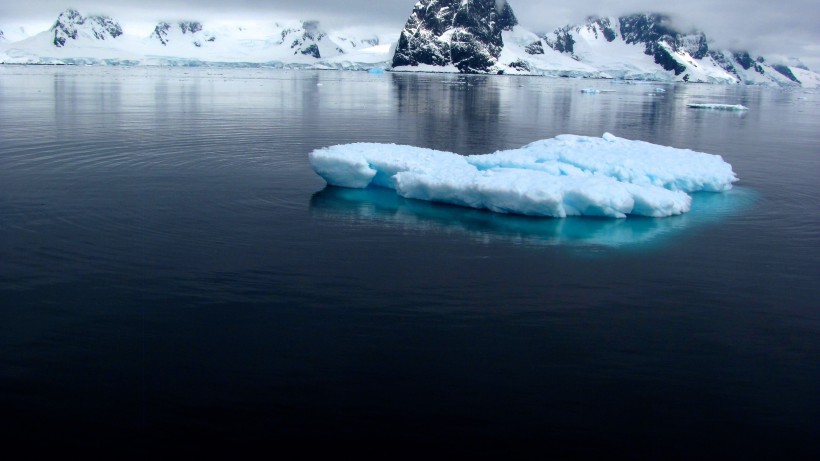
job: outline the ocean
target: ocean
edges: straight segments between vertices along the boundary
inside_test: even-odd
[[[692,84],[667,84],[528,77],[254,69],[1,66],[0,71],[0,415],[0,439],[8,446],[119,453],[215,450],[348,449],[363,455],[441,454],[506,457],[533,453],[540,458],[624,455],[633,459],[711,458],[817,458],[820,435],[820,178],[820,91]],[[691,213],[671,218],[532,218],[403,199],[388,190],[328,188],[307,162],[312,149],[353,142],[408,144],[465,154],[489,153],[566,133],[599,137],[605,134],[722,155],[740,179],[730,192],[695,194]],[[749,111],[736,112],[688,108],[691,103],[743,104]],[[612,91],[596,94],[581,93],[585,87]]]

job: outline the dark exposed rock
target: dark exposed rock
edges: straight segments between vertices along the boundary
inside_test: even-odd
[[[612,42],[617,38],[617,34],[612,26],[609,18],[600,18],[595,21],[601,29],[605,38],[608,42]]]
[[[570,25],[559,29],[554,32],[554,38],[549,38],[545,39],[546,44],[551,48],[559,52],[571,54],[574,52],[574,40],[571,31],[573,29]]]
[[[151,35],[152,38],[156,37],[163,45],[167,45],[169,31],[170,33],[171,25],[166,22],[160,22],[155,26],[154,30]]]
[[[78,36],[77,26],[85,24],[85,18],[81,16],[77,10],[69,9],[59,15],[51,30],[54,32],[54,38],[53,42],[55,46],[60,47],[65,46],[68,39],[76,40]]]
[[[710,51],[708,56],[714,60],[720,67],[736,77],[742,82],[750,80],[742,75],[742,70],[753,70],[762,75],[768,75],[762,58],[752,58],[749,52],[745,51]],[[793,82],[799,83],[791,71],[787,66],[768,66],[779,75],[783,75]]]
[[[502,31],[512,29],[518,22],[510,6],[506,1],[486,0],[421,0],[416,5],[399,38],[392,63],[394,67],[424,64],[437,66],[454,65],[463,73],[490,72],[497,61],[503,46]]]
[[[624,42],[631,44],[643,44],[645,54],[653,56],[655,62],[666,70],[673,71],[677,76],[687,68],[671,53],[683,50],[696,59],[701,59],[709,52],[705,35],[699,32],[684,34],[672,29],[669,17],[659,14],[636,14],[617,18],[617,27]],[[618,38],[618,32],[609,18],[589,17],[583,26],[568,26],[558,29],[544,38],[544,42],[551,48],[557,51],[575,56],[575,42],[574,35],[584,29],[597,39],[600,33],[608,42],[612,42]]]
[[[625,43],[643,46],[645,54],[653,57],[654,62],[664,69],[679,75],[686,71],[687,65],[683,57],[687,54],[692,58],[699,60],[711,55],[705,33],[699,31],[681,32],[673,27],[670,17],[662,14],[654,13],[650,14],[636,14],[620,17],[613,21],[609,18],[589,17],[583,26],[568,26],[558,29],[544,37],[544,42],[553,49],[560,52],[570,54],[575,58],[575,34],[585,31],[597,39],[600,35],[609,42],[615,41],[620,36]]]
[[[202,30],[202,24],[197,21],[180,21],[178,24],[181,31],[184,34],[188,33],[193,34]]]
[[[544,50],[541,41],[535,41],[525,47],[525,52],[531,55],[537,55],[544,54]]]
[[[525,62],[519,59],[510,63],[509,62],[509,66],[515,69],[528,72],[531,70],[529,65]]]
[[[318,47],[316,44],[312,44],[307,47],[301,50],[301,54],[311,56],[315,58],[320,58],[320,52]]]
[[[170,41],[169,36],[174,26],[173,26],[167,22],[159,22],[155,27],[151,35],[151,38],[157,38],[164,46]],[[201,22],[197,21],[180,21],[175,24],[183,35],[193,35],[203,30],[203,26]],[[203,43],[199,40],[194,40],[193,43],[196,47],[201,47]],[[215,37],[210,37],[206,40],[210,42],[215,41]]]
[[[749,53],[745,51],[738,52],[734,52],[733,55],[735,61],[743,67],[741,68],[748,70],[754,65],[754,61],[751,57]]]
[[[748,70],[753,68],[757,73],[764,74],[765,71],[761,65],[762,62],[759,57],[757,60],[753,59],[750,54],[746,51],[737,51],[732,53],[735,61],[740,64],[743,69]]]
[[[68,42],[68,40],[77,40],[81,30],[85,30],[97,40],[104,40],[121,36],[123,32],[121,26],[111,18],[107,16],[94,16],[84,17],[76,9],[68,9],[59,15],[51,30],[54,33],[53,44],[58,47],[64,47]]]
[[[106,37],[115,38],[123,34],[121,26],[108,16],[91,16],[87,19],[92,23],[92,32],[95,38],[105,41]]]
[[[729,73],[735,76],[738,76],[738,72],[735,66],[735,61],[729,58],[725,53],[717,51],[710,51],[708,56],[712,58],[718,65]]]
[[[772,66],[776,71],[785,76],[790,80],[797,83],[801,83],[798,79],[794,74],[789,67],[781,64],[776,64]]]
[[[289,36],[293,34],[298,34],[291,42],[290,47],[294,50],[294,54],[300,54],[317,58],[321,57],[319,48],[317,43],[326,37],[326,34],[320,30],[318,21],[303,21],[301,29],[287,29],[281,32],[283,42]]]
[[[671,51],[685,51],[695,59],[701,59],[707,55],[709,50],[705,35],[701,32],[694,31],[687,34],[682,33],[672,28],[670,17],[659,14],[637,14],[619,18],[621,35],[626,43],[634,44],[639,43],[645,44],[645,53],[652,56],[657,64],[661,65],[664,69],[674,71],[677,76],[685,70],[685,66],[672,56]]]
[[[666,70],[670,71],[674,71],[675,75],[679,75],[686,70],[686,66],[681,63],[672,55],[668,49],[660,45],[658,45],[653,47],[654,51],[652,53],[655,63],[658,64]]]
[[[605,39],[609,42],[613,41],[618,37],[617,33],[614,29],[609,18],[601,18],[594,16],[588,17],[585,25],[586,29],[592,33],[595,38],[598,38],[598,31],[600,30]],[[560,32],[564,34],[570,33],[572,29],[579,31],[580,27],[567,26],[555,31],[556,35]]]

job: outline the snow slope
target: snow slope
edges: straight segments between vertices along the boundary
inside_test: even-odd
[[[333,32],[324,31],[316,21],[284,21],[268,24],[255,24],[251,26],[228,22],[212,26],[196,21],[160,21],[148,37],[123,34],[120,24],[108,17],[108,25],[119,32],[114,34],[101,32],[98,17],[86,17],[74,10],[65,10],[51,29],[13,43],[0,42],[0,63],[15,64],[200,65],[264,65],[286,67],[304,67],[358,69],[389,66],[390,34],[352,29]]]
[[[804,88],[816,88],[820,87],[820,76],[819,74],[809,70],[797,67],[789,67],[789,69],[798,80]]]

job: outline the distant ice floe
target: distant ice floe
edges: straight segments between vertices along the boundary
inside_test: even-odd
[[[581,93],[588,94],[613,93],[615,92],[615,90],[603,90],[591,88],[583,88],[585,89],[581,89]]]
[[[719,192],[729,190],[737,178],[731,167],[720,156],[619,138],[607,133],[601,138],[567,135],[534,142],[521,148],[482,155],[464,156],[453,153],[404,145],[369,143],[338,145],[314,150],[309,156],[313,169],[331,185],[353,188],[376,186],[394,189],[401,197],[447,203],[498,212],[537,216],[565,217],[582,215],[621,218],[631,215],[662,217],[682,214],[690,210],[691,198],[688,193],[699,191]]]
[[[702,109],[722,110],[733,111],[745,111],[749,109],[745,106],[741,105],[721,104],[706,103],[704,104],[687,104],[687,107],[691,108]]]

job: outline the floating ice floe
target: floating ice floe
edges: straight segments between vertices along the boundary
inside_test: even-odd
[[[601,138],[567,135],[534,142],[521,148],[482,155],[463,156],[454,153],[394,144],[360,143],[332,146],[315,150],[309,154],[313,169],[331,185],[355,188],[378,186],[394,189],[401,197],[441,202],[505,213],[558,217],[586,215],[622,218],[631,215],[665,217],[688,212],[691,206],[689,192],[704,191],[718,192],[729,190],[737,179],[731,167],[720,156],[619,138],[607,133]]]
[[[591,88],[583,88],[585,89],[581,89],[581,93],[588,94],[613,93],[616,91],[612,90],[603,90]]]
[[[724,110],[731,111],[744,111],[749,109],[742,105],[720,104],[704,103],[706,104],[687,104],[687,107],[691,108],[702,109]]]

